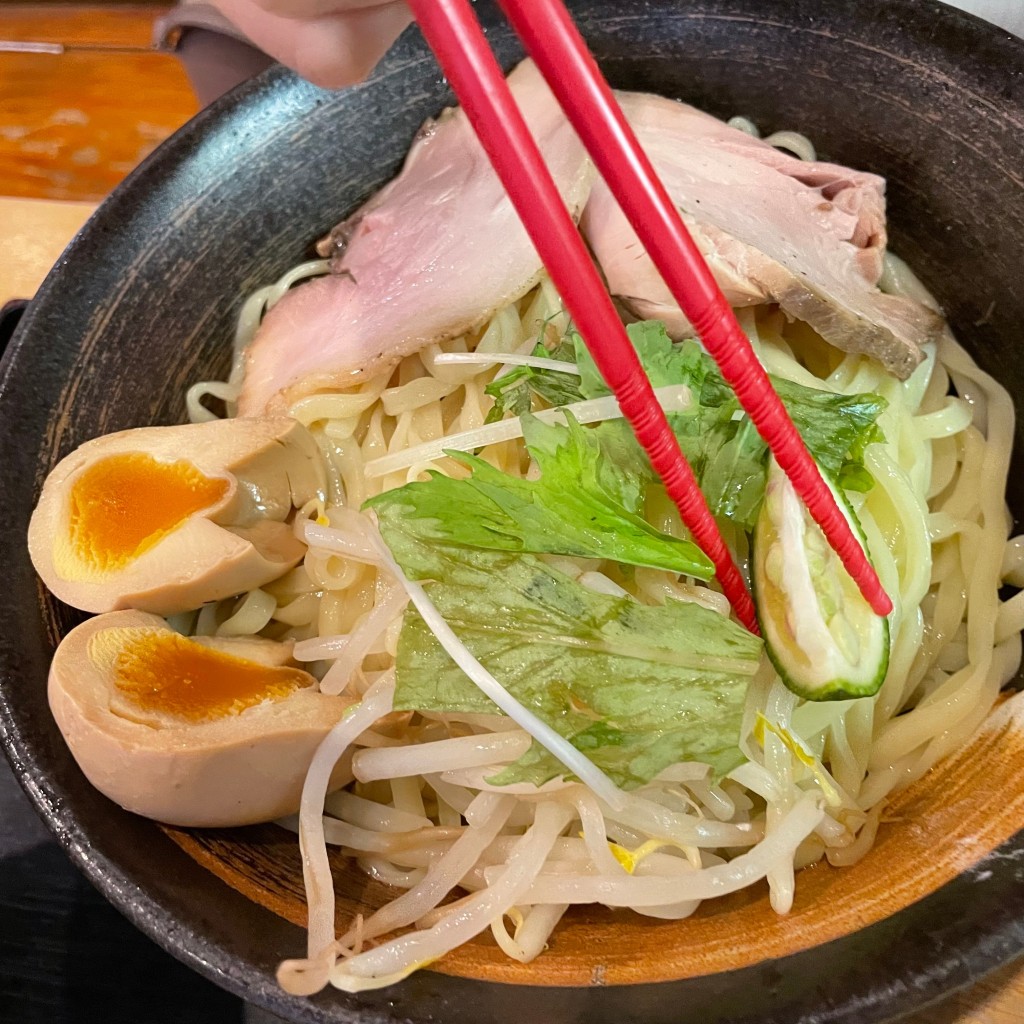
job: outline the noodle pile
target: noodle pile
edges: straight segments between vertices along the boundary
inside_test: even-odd
[[[748,688],[741,742],[746,761],[717,783],[702,764],[679,763],[614,807],[580,782],[493,786],[486,780],[526,751],[531,738],[506,716],[392,712],[397,642],[408,597],[369,516],[358,511],[367,498],[419,478],[427,467],[462,476],[467,470],[449,458],[402,457],[403,452],[481,427],[492,403],[483,388],[508,368],[501,363],[450,363],[444,353],[530,354],[539,341],[555,344],[569,327],[557,296],[546,281],[518,303],[497,313],[482,331],[427,348],[345,393],[312,395],[290,410],[317,438],[329,466],[330,489],[325,506],[303,509],[295,529],[310,546],[304,564],[261,590],[202,609],[192,627],[199,634],[267,636],[295,640],[295,655],[321,677],[324,692],[357,694],[362,700],[323,743],[310,769],[296,828],[302,845],[309,903],[309,956],[283,964],[278,978],[289,993],[311,994],[329,983],[351,992],[389,985],[487,929],[508,956],[525,963],[537,956],[569,906],[595,902],[662,919],[683,919],[705,900],[767,879],[773,909],[784,914],[792,905],[797,869],[824,859],[835,866],[852,865],[870,849],[889,793],[912,782],[972,735],[1020,664],[1024,596],[1000,601],[999,586],[1024,584],[1024,542],[1008,540],[1011,524],[1004,497],[1013,431],[1011,398],[947,334],[907,382],[897,381],[869,358],[835,352],[802,323],[789,324],[772,306],[740,311],[740,322],[771,374],[836,394],[880,393],[889,403],[879,422],[886,442],[867,447],[865,463],[876,483],[866,494],[850,494],[883,585],[894,600],[889,673],[875,698],[823,703],[803,703],[784,686],[766,660]],[[654,604],[673,598],[699,601],[728,614],[722,594],[661,571],[638,569],[628,577],[606,562],[545,555],[546,561],[588,587]],[[403,891],[392,902],[336,937],[334,892],[325,844],[340,846],[369,874]],[[237,349],[249,340],[263,312],[295,281],[326,269],[311,262],[249,299],[241,317]],[[479,455],[508,474],[528,475],[531,463],[521,441],[506,440],[484,446]],[[207,418],[204,393],[231,402],[237,394],[238,366],[229,383],[197,385],[188,396],[192,419]],[[884,289],[932,301],[898,259],[888,258]],[[353,786],[328,795],[328,777],[340,757],[350,757]],[[675,508],[666,506],[651,522],[660,531],[682,535]],[[749,568],[745,536],[725,532],[744,571]]]

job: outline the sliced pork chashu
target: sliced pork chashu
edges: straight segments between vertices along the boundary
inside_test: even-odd
[[[492,313],[519,298],[538,282],[542,263],[461,109],[453,109],[422,129],[398,178],[329,235],[328,246],[334,250],[331,274],[289,291],[266,317],[247,353],[239,411],[243,416],[283,407],[310,392],[347,387],[435,341],[452,337],[485,323]],[[569,209],[578,216],[588,196],[593,174],[584,150],[533,63],[524,62],[508,77],[511,88]]]
[[[687,105],[650,94],[618,93],[620,103],[730,303],[736,307],[776,301],[789,316],[809,323],[829,342],[844,351],[869,353],[902,379],[922,360],[921,345],[936,337],[943,323],[937,313],[910,299],[885,295],[877,288],[886,241],[883,178],[828,163],[802,161]],[[598,180],[585,210],[581,226],[606,276],[610,290],[638,317],[664,320],[675,338],[693,333],[643,247],[603,183]]]

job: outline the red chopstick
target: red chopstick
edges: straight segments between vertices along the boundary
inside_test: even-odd
[[[828,488],[701,255],[561,0],[498,0],[501,7],[548,82],[598,168],[679,305],[734,390],[740,402],[863,595],[877,614],[887,615],[893,607],[861,545]]]
[[[753,602],[660,405],[618,315],[569,214],[467,0],[410,0],[410,7],[479,138],[598,367],[698,545],[714,563],[717,578],[740,621],[753,632],[758,632]]]

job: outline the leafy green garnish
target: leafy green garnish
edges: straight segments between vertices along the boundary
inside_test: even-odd
[[[579,376],[573,373],[561,373],[555,370],[524,366],[515,369],[493,381],[485,387],[485,393],[494,399],[494,404],[484,422],[489,423],[503,419],[507,412],[518,416],[532,411],[532,395],[537,394],[552,406],[559,406],[573,403],[582,399]],[[556,348],[550,351],[542,344],[537,344],[531,355],[571,363],[575,362],[576,352],[573,342],[562,340]]]
[[[686,412],[672,414],[668,417],[713,514],[730,519],[748,530],[752,528],[763,498],[768,449],[710,357],[694,342],[672,343],[660,321],[647,321],[630,325],[626,330],[654,387],[685,384],[694,392],[695,401]],[[870,443],[885,440],[875,422],[888,403],[882,397],[870,394],[844,395],[813,389],[772,375],[772,383],[815,461],[845,489],[868,490],[874,482],[863,464],[864,449]],[[614,446],[623,465],[650,481],[654,477],[646,458],[624,422],[607,421],[596,429],[605,435],[605,447]],[[589,398],[610,393],[580,338],[576,335],[575,346],[583,397]]]
[[[833,478],[841,476],[845,466],[858,465],[862,468],[864,450],[868,444],[884,441],[884,436],[875,421],[888,404],[881,396],[869,394],[846,395],[810,388],[770,374],[771,382],[809,450],[823,470]],[[700,393],[701,406],[728,409],[732,415],[740,409],[732,389],[714,369],[705,376]]]
[[[528,413],[532,410],[533,402],[530,381],[537,371],[527,366],[520,366],[497,378],[485,387],[485,393],[494,399],[494,404],[485,418],[485,424],[501,420],[508,414],[519,416]]]
[[[750,420],[745,416],[739,419],[704,416],[709,421],[696,441],[700,449],[698,481],[712,511],[716,515],[744,525],[753,524],[763,499],[767,449]],[[681,444],[685,453],[691,444]]]
[[[842,490],[868,491],[875,483],[863,464],[865,448],[870,444],[884,442],[885,438],[876,421],[888,404],[882,396],[867,394],[848,395],[831,393],[801,386],[781,378],[772,377],[772,383],[811,453],[822,468],[836,479]]]
[[[654,387],[683,384],[692,388],[696,401],[689,411],[668,416],[713,513],[752,529],[763,495],[768,450],[709,356],[695,342],[673,343],[660,321],[645,321],[629,325],[626,330]],[[884,439],[875,422],[887,403],[880,396],[864,394],[850,396],[813,389],[773,376],[771,381],[816,461],[846,490],[868,491],[874,482],[862,463],[865,446]],[[496,399],[487,421],[530,412],[534,393],[555,407],[611,393],[579,335],[571,331],[552,353],[539,344],[533,354],[577,363],[580,377],[527,367],[518,368],[494,382],[486,390]],[[610,420],[597,428],[605,451],[615,453],[621,464],[650,483],[654,478],[626,423]]]
[[[454,543],[474,548],[519,552],[550,553],[612,560],[627,564],[662,569],[709,580],[714,566],[695,544],[657,531],[641,516],[646,482],[622,466],[602,444],[602,434],[581,426],[568,414],[568,426],[548,425],[528,414],[523,417],[524,440],[540,471],[539,480],[524,480],[502,472],[474,455],[449,451],[448,455],[472,469],[470,478],[459,480],[431,472],[431,479],[388,491],[366,502],[376,512],[382,525],[395,524],[424,542]]]
[[[381,533],[407,575],[423,582],[434,605],[473,655],[519,700],[623,786],[634,787],[650,780],[667,766],[686,759],[709,763],[716,773],[726,773],[743,760],[738,745],[747,682],[760,663],[761,642],[723,616],[695,604],[672,601],[657,608],[591,591],[531,555],[479,550],[426,541],[407,531],[401,518],[381,520]],[[407,611],[397,653],[395,709],[491,714],[497,710],[453,662],[420,616],[413,610]],[[524,756],[490,780],[496,783],[544,782],[566,770],[536,742]]]
[[[677,344],[670,339],[662,322],[653,320],[629,324],[626,330],[653,387],[686,384],[698,395],[708,372],[716,372],[715,364],[693,340]],[[567,335],[574,345],[575,357],[580,376],[580,389],[585,399],[611,394],[611,390],[604,381],[581,337],[574,332]]]

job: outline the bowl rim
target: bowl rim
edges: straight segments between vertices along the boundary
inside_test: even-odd
[[[78,868],[137,927],[182,962],[242,998],[300,1022],[391,1022],[423,999],[433,1000],[435,1006],[480,1007],[479,989],[493,984],[422,972],[403,983],[404,996],[389,990],[356,998],[338,994],[306,1000],[285,995],[264,968],[238,956],[194,919],[180,918],[168,899],[140,886],[129,868],[94,848],[89,831],[37,763],[8,692],[11,675],[6,657],[0,699],[0,739],[15,775],[45,823]],[[612,993],[627,994],[621,1006],[630,1007],[630,991],[656,989],[685,998],[684,988],[708,980],[722,992],[733,986],[757,985],[778,990],[786,965],[798,971],[822,949],[844,954],[894,942],[894,937],[921,932],[932,940],[913,951],[881,986],[866,981],[853,970],[841,1002],[786,1004],[802,1014],[777,1018],[792,1022],[817,1019],[823,1004],[835,1022],[875,1022],[920,1010],[1024,954],[1024,922],[1011,912],[1005,894],[1012,892],[1024,907],[1024,876],[995,895],[983,930],[941,965],[929,958],[934,949],[947,947],[954,929],[933,927],[936,916],[956,917],[956,908],[978,892],[978,882],[962,876],[890,918],[826,945],[771,962],[695,979],[606,989],[571,989],[590,1010]],[[270,90],[292,87],[295,77],[276,66],[208,106],[153,152],[112,192],[69,245],[29,305],[0,363],[0,424],[8,414],[2,399],[16,366],[25,359],[47,308],[54,304],[80,261],[88,260],[106,230],[123,225],[137,195],[160,182],[170,165],[185,165],[204,139],[230,122],[244,120],[250,107]],[[984,48],[1004,56],[1008,68],[1024,68],[1024,42],[978,17],[935,0],[843,0],[835,6],[845,20],[856,10],[865,22],[884,5],[898,16],[909,40],[951,58],[959,56],[934,33],[935,18],[942,18],[967,52]],[[367,89],[423,46],[408,32],[370,80]],[[546,1019],[545,1000],[535,996],[555,991],[507,984],[502,993]],[[998,858],[1024,858],[1024,830],[979,863],[978,867],[992,866]],[[165,837],[161,838],[186,878],[197,865]],[[783,0],[769,0],[760,6],[781,9]],[[796,0],[795,7],[811,8],[811,0]],[[575,1005],[560,1018],[577,1017]],[[647,8],[668,0],[646,0]],[[494,11],[484,10],[485,18],[494,21]],[[776,1020],[770,1008],[763,1020]]]

